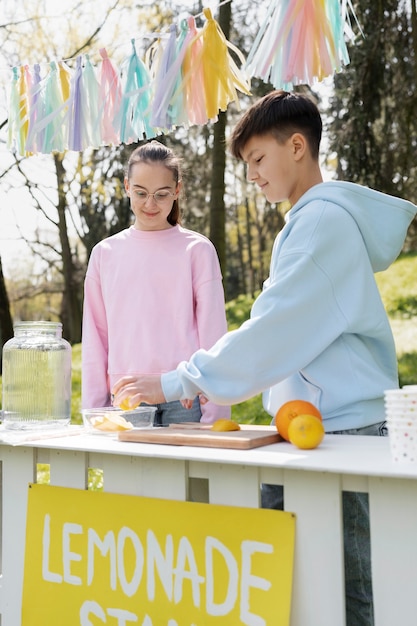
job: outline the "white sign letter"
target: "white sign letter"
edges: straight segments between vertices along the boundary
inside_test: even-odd
[[[271,582],[263,578],[251,574],[251,559],[254,552],[260,552],[270,554],[273,552],[273,545],[254,541],[243,541],[241,545],[242,557],[240,616],[242,623],[248,626],[265,626],[266,623],[264,619],[250,612],[250,587],[254,587],[267,592],[271,587]]]
[[[136,615],[126,610],[122,609],[113,608],[109,608],[107,611],[108,615],[112,616],[117,618],[117,622],[118,626],[126,626],[127,620],[137,623],[138,619]]]
[[[56,573],[49,572],[49,561],[50,539],[50,515],[46,514],[44,520],[43,538],[42,549],[42,575],[43,579],[49,582],[62,583],[62,576]]]
[[[139,586],[143,574],[144,558],[144,554],[143,547],[137,535],[130,529],[124,526],[119,533],[117,543],[117,566],[119,579],[124,593],[129,597],[133,596],[136,592]],[[132,580],[128,583],[126,576],[124,556],[125,543],[128,538],[130,539],[136,554],[135,563],[135,568],[133,573]]]
[[[169,601],[172,601],[173,577],[173,544],[172,535],[167,535],[165,545],[165,556],[163,553],[156,537],[153,531],[149,530],[147,534],[147,592],[149,600],[153,601],[155,598],[155,570],[157,570],[166,595]]]
[[[71,574],[71,561],[81,561],[81,555],[70,551],[70,534],[83,534],[82,525],[70,523],[65,523],[63,529],[63,561],[64,581],[70,584],[77,585],[81,585],[82,582],[80,577]]]
[[[220,541],[213,537],[207,537],[205,546],[206,558],[206,599],[207,613],[211,615],[221,616],[226,615],[232,610],[236,602],[238,591],[238,566],[231,552]],[[216,604],[214,600],[214,586],[215,574],[213,570],[213,551],[216,550],[223,556],[229,572],[229,581],[227,586],[225,580],[226,595],[225,600],[221,603]]]
[[[116,545],[114,531],[108,531],[102,541],[95,530],[90,528],[88,531],[88,561],[87,584],[91,585],[94,578],[95,571],[94,548],[98,548],[99,552],[103,557],[110,553],[110,586],[112,590],[116,590]]]
[[[98,603],[93,601],[85,601],[81,607],[80,612],[80,626],[94,626],[93,622],[90,622],[89,615],[92,614],[99,618],[104,623],[106,623],[106,618],[105,613]]]

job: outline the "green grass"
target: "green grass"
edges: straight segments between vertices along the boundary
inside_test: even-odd
[[[391,319],[409,319],[417,317],[417,281],[416,277],[417,263],[417,252],[403,255],[385,271],[376,275],[378,286],[388,314]]]
[[[402,254],[385,272],[377,274],[376,278],[380,293],[389,317],[395,340],[398,362],[400,385],[417,384],[417,257],[417,253]]]
[[[81,344],[77,344],[72,347],[72,386],[71,409],[72,423],[77,424],[82,424],[81,409]]]

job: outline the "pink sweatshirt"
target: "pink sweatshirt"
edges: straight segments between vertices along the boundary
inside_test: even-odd
[[[173,370],[182,361],[186,361],[199,348],[209,349],[227,330],[221,272],[216,251],[212,243],[205,236],[178,226],[158,231],[141,231],[131,227],[98,243],[92,251],[85,279],[82,344],[82,408],[106,406],[110,404],[110,389],[116,380],[125,375],[159,374]],[[230,417],[230,408],[209,403],[202,407],[202,422],[210,423],[221,417]]]

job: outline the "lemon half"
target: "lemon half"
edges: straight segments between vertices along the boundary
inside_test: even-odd
[[[239,424],[231,420],[223,418],[221,418],[214,422],[212,426],[211,425],[211,430],[224,432],[229,431],[235,431],[240,430],[240,428]]]
[[[126,398],[121,402],[120,407],[123,410],[132,410],[138,407],[139,405],[139,403],[137,403],[131,406],[129,403],[129,398],[130,397]]]

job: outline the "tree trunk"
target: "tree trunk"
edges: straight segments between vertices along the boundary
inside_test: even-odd
[[[411,20],[412,32],[412,36],[414,55],[415,60],[417,57],[417,13],[416,0],[411,0]],[[416,74],[415,77],[417,83],[417,69],[415,63],[413,65]]]
[[[217,251],[223,276],[226,274],[226,262],[225,205],[224,197],[225,191],[225,172],[226,160],[225,145],[227,116],[225,112],[220,112],[218,116],[218,120],[214,126],[212,162],[212,173],[210,203],[210,238],[215,246]],[[219,11],[219,24],[227,40],[230,34],[231,14],[231,2],[220,6]]]
[[[248,268],[249,276],[250,294],[253,298],[255,293],[254,276],[253,256],[252,251],[252,244],[251,225],[250,206],[249,199],[250,198],[246,197],[245,205],[246,225],[247,248],[248,250]]]
[[[210,199],[210,238],[214,244],[217,250],[223,275],[225,276],[226,266],[225,227],[225,204],[224,200],[225,188],[225,163],[226,159],[225,150],[225,142],[226,112],[220,112],[218,121],[214,126],[214,135],[212,163],[212,175]]]
[[[235,295],[236,290],[238,294],[242,293],[246,293],[246,269],[244,259],[244,249],[243,236],[241,232],[241,225],[239,213],[239,207],[237,207],[236,214],[236,222],[237,244],[237,253],[238,259],[237,266],[239,269],[240,278],[237,282],[236,289],[233,283],[233,298]]]
[[[5,283],[2,267],[1,258],[0,259],[0,346],[3,347],[6,342],[14,336],[13,327],[13,323],[10,311],[10,305]],[[0,375],[2,372],[2,359],[0,359]]]
[[[66,218],[66,198],[63,186],[65,174],[61,155],[55,153],[54,160],[57,174],[58,204],[57,208],[58,214],[58,224],[62,258],[62,268],[64,284],[62,303],[61,316],[63,327],[63,336],[72,344],[79,343],[81,339],[82,305],[82,286],[78,277],[80,274],[74,264],[69,241]]]

